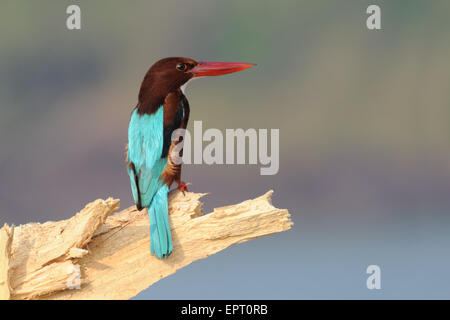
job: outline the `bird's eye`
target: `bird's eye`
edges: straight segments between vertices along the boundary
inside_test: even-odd
[[[180,64],[177,64],[176,68],[181,71],[185,71],[187,67],[186,66],[186,65],[182,63],[178,63]]]

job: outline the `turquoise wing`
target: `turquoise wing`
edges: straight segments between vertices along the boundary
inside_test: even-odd
[[[134,165],[128,167],[128,171],[130,178],[132,192],[136,204],[140,204],[141,208],[149,206],[155,193],[158,191],[162,184],[159,178],[167,163],[167,158],[161,158],[163,147],[163,135],[164,131],[163,124],[163,107],[161,106],[154,114],[139,114],[137,108],[133,111],[130,122],[128,132],[128,160]]]

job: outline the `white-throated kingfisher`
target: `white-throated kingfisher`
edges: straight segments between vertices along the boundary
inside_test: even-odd
[[[199,62],[189,58],[175,57],[161,59],[151,66],[144,78],[139,93],[137,106],[132,113],[128,131],[128,150],[127,155],[128,169],[133,197],[138,210],[147,208],[150,220],[151,252],[159,258],[167,257],[171,253],[173,248],[168,215],[168,201],[167,197],[170,186],[175,180],[181,192],[187,191],[186,185],[181,181],[181,164],[175,164],[170,157],[170,150],[182,140],[172,141],[172,133],[177,129],[186,129],[189,117],[189,104],[182,89],[189,80],[197,77],[222,75],[239,71],[252,67],[255,64],[241,63],[215,62]]]

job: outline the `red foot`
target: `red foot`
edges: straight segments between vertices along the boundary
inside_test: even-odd
[[[189,192],[189,191],[186,184],[184,182],[180,181],[181,182],[177,182],[178,186],[178,188],[185,196],[185,192]]]

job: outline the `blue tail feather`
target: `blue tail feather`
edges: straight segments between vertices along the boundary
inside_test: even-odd
[[[168,213],[168,202],[167,197],[168,189],[167,185],[163,185],[155,194],[148,209],[150,222],[151,246],[151,253],[156,255],[159,258],[167,257],[172,252],[173,248]]]

